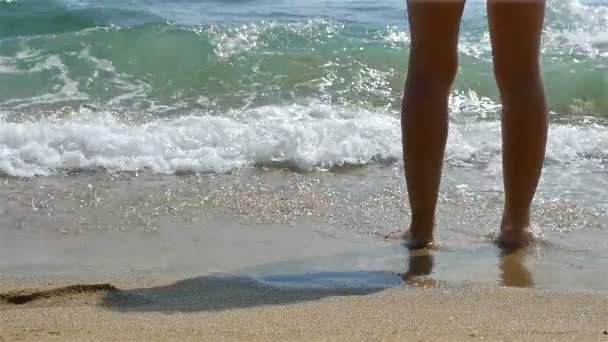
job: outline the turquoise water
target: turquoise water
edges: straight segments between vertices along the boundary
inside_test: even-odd
[[[330,103],[397,110],[407,57],[407,37],[404,4],[400,1],[363,2],[359,1],[266,2],[230,1],[199,2],[135,1],[126,4],[121,1],[5,1],[0,4],[0,85],[0,99],[7,108],[48,102],[76,107],[83,102],[104,106],[119,96],[123,98],[119,108],[140,110],[152,105],[175,106],[175,110],[183,112],[201,107],[213,111],[271,104],[286,104],[315,98]],[[608,117],[607,59],[608,55],[608,6],[564,0],[550,4],[545,37],[545,73],[551,106],[556,113]],[[471,1],[464,18],[461,49],[463,69],[456,88],[496,99],[496,91],[490,71],[489,50],[484,3]],[[132,96],[123,96],[128,89]]]
[[[51,175],[76,170],[138,171],[168,174],[181,173],[221,173],[255,165],[286,165],[306,171],[349,165],[400,162],[399,104],[408,58],[408,37],[404,2],[389,0],[371,2],[352,0],[300,1],[102,1],[74,0],[52,1],[0,0],[0,172],[9,176],[26,177]],[[590,175],[586,186],[605,186],[608,151],[608,2],[564,0],[549,2],[543,47],[543,67],[551,110],[552,132],[547,160],[558,176],[563,168]],[[461,67],[451,101],[452,126],[447,158],[449,165],[467,169],[486,169],[495,179],[500,153],[498,113],[500,106],[492,73],[484,1],[469,1],[464,15],[460,47]]]

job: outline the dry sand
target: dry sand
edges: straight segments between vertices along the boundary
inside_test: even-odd
[[[59,288],[45,292],[4,292],[0,307],[0,341],[45,340],[77,341],[104,340],[336,340],[486,341],[608,341],[608,292],[562,292],[551,290],[486,287],[432,288],[410,287],[395,288],[381,291],[337,289],[281,289],[268,287],[244,279],[216,277],[201,277],[175,283],[166,284],[136,281],[117,290],[110,286]]]

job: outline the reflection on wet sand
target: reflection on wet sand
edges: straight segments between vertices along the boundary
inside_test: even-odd
[[[403,274],[402,277],[406,284],[414,286],[433,287],[437,285],[437,282],[430,276],[433,270],[434,262],[433,251],[428,249],[418,249],[414,250],[410,250],[408,266],[407,272]]]
[[[499,259],[498,265],[499,269],[499,283],[504,286],[513,287],[534,287],[534,282],[532,274],[525,265],[526,256],[528,255],[528,249],[519,249],[517,250],[508,252],[504,251],[498,255]],[[401,276],[406,284],[412,286],[433,287],[438,285],[438,281],[432,278],[433,269],[435,265],[433,250],[425,249],[419,249],[415,250],[410,250],[407,271]]]
[[[511,252],[504,252],[500,254],[500,264],[499,262],[501,285],[513,287],[533,287],[534,283],[533,278],[531,273],[524,264],[527,253],[527,249],[521,249]]]

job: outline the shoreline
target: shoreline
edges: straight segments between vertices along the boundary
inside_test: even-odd
[[[565,202],[540,204],[544,220],[579,229],[572,231],[546,230],[540,244],[519,254],[503,255],[490,239],[499,206],[499,194],[472,196],[448,188],[441,200],[439,238],[446,245],[427,253],[411,253],[402,245],[379,238],[377,233],[391,229],[408,219],[397,169],[377,169],[372,177],[368,172],[341,174],[296,174],[279,171],[205,177],[173,177],[151,176],[113,178],[105,175],[37,179],[5,183],[6,200],[0,222],[0,320],[0,341],[55,340],[59,341],[104,340],[354,340],[473,341],[477,340],[604,341],[608,311],[608,277],[603,271],[608,262],[604,253],[608,232],[579,224],[595,216]],[[405,287],[401,276],[409,273]]]
[[[216,272],[250,276],[316,272],[360,272],[381,271],[404,273],[409,268],[420,268],[439,282],[450,284],[489,284],[560,289],[608,289],[608,276],[604,271],[608,265],[608,230],[603,228],[607,221],[592,210],[567,201],[538,201],[536,214],[540,224],[539,243],[521,253],[504,255],[493,243],[500,215],[501,193],[468,193],[457,187],[445,187],[439,203],[437,237],[442,247],[425,256],[411,255],[400,243],[385,241],[381,236],[408,221],[408,212],[401,171],[391,168],[380,168],[339,174],[328,173],[298,174],[283,170],[266,171],[250,170],[235,174],[200,177],[190,176],[163,176],[115,177],[105,174],[9,181],[2,186],[7,199],[0,207],[0,272],[4,279],[42,277],[81,277],[87,280],[137,272],[144,275],[164,273],[181,279]]]

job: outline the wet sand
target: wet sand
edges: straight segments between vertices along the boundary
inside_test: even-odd
[[[0,185],[7,200],[0,203],[0,273],[4,280],[42,277],[96,279],[134,272],[168,274],[180,279],[216,272],[253,276],[332,271],[354,272],[369,271],[406,272],[409,263],[418,268],[427,268],[437,282],[451,285],[478,284],[560,289],[608,290],[608,215],[593,207],[581,206],[566,200],[538,200],[535,209],[539,241],[537,245],[521,253],[504,255],[492,242],[497,230],[501,205],[501,194],[476,191],[470,193],[457,186],[445,185],[440,201],[437,234],[442,247],[430,255],[411,257],[402,245],[382,240],[383,233],[400,228],[408,219],[401,169],[389,168],[344,170],[337,173],[298,174],[288,171],[245,170],[233,175],[185,176],[161,176],[109,175],[101,173],[39,178],[30,180],[6,179]]]
[[[448,188],[441,200],[439,236],[443,246],[437,250],[410,252],[399,243],[385,241],[380,236],[408,219],[401,188],[391,171],[382,170],[370,180],[369,171],[359,174],[356,170],[340,175],[300,175],[282,171],[205,177],[84,175],[26,180],[5,179],[3,190],[9,200],[0,204],[0,341],[37,340],[457,340],[549,340],[606,341],[608,325],[608,287],[605,215],[564,202],[541,202],[538,208],[545,227],[538,244],[530,249],[504,255],[492,242],[500,195],[492,194],[474,197]]]

